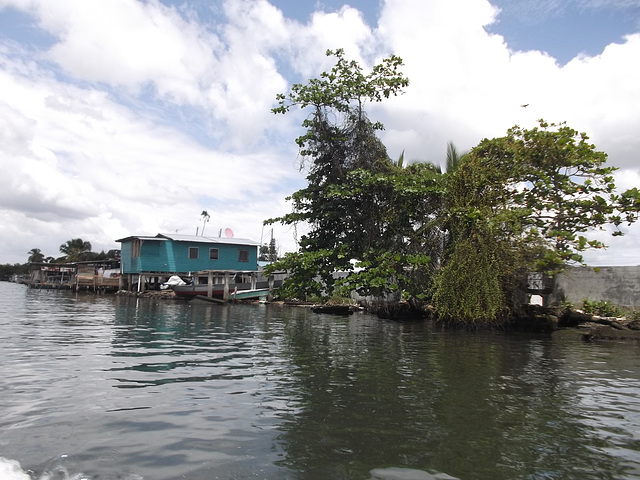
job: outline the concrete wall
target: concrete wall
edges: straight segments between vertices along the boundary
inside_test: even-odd
[[[557,277],[552,301],[560,301],[563,297],[578,307],[585,298],[591,300],[604,300],[618,306],[640,307],[640,266],[615,266],[613,267],[571,267]]]

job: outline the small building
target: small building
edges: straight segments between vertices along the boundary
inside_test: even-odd
[[[129,290],[136,284],[138,291],[144,290],[146,285],[151,288],[157,288],[172,275],[192,277],[201,272],[218,272],[226,274],[250,274],[258,271],[258,253],[259,243],[248,239],[214,237],[174,234],[158,234],[154,236],[131,236],[117,240],[121,245],[121,273],[126,277]]]
[[[76,279],[76,265],[72,263],[61,264],[34,262],[29,264],[29,277],[28,284],[31,288],[44,289],[66,289],[70,290],[74,287]]]
[[[26,282],[31,288],[44,289],[71,290],[84,290],[97,292],[116,291],[120,288],[120,259],[105,259],[88,261],[70,262],[61,264],[55,263],[29,263],[29,275]]]
[[[120,289],[120,259],[108,259],[100,261],[85,261],[75,262],[76,267],[75,290],[103,291],[116,291]]]

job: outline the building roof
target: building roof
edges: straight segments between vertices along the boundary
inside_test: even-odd
[[[216,237],[206,236],[201,236],[177,234],[158,234],[158,237],[161,237],[178,242],[212,243],[223,244],[244,245],[259,246],[259,243],[252,240],[239,238]]]
[[[156,236],[131,236],[127,237],[115,240],[116,242],[120,243],[136,239],[146,241],[167,241],[167,239],[165,238],[160,238]]]
[[[154,237],[148,236],[132,236],[120,239],[115,241],[120,243],[131,240],[136,239],[147,241],[166,241],[198,243],[215,244],[246,245],[244,246],[260,246],[259,242],[247,239],[236,238],[201,236],[178,234],[160,233]]]

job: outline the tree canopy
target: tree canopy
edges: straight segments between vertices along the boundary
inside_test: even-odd
[[[304,84],[294,84],[287,95],[277,95],[278,106],[272,110],[277,114],[287,113],[293,106],[312,109],[309,115],[303,122],[305,133],[296,139],[302,157],[308,168],[307,187],[296,192],[287,198],[292,202],[292,213],[270,220],[265,223],[280,222],[286,224],[307,223],[310,227],[309,233],[300,239],[300,251],[286,256],[271,268],[286,268],[292,274],[287,284],[288,294],[301,297],[333,292],[335,270],[351,270],[350,258],[360,258],[384,237],[385,224],[382,217],[388,198],[382,184],[378,184],[379,189],[366,188],[379,175],[389,175],[394,167],[383,144],[375,134],[383,125],[369,121],[364,108],[366,102],[375,102],[399,94],[409,81],[399,72],[403,60],[395,56],[385,59],[368,74],[364,74],[361,66],[355,61],[346,61],[343,50],[328,51],[326,56],[336,56],[336,63],[330,72],[326,72]]]
[[[36,248],[33,248],[28,252],[29,256],[27,261],[31,263],[40,263],[44,261],[45,260],[45,256],[40,249]]]
[[[603,242],[586,236],[589,231],[610,225],[616,228],[614,235],[622,234],[618,228],[624,222],[631,224],[637,219],[640,196],[636,188],[617,195],[613,177],[614,167],[605,166],[607,156],[588,141],[587,135],[576,131],[563,124],[550,124],[540,119],[539,126],[528,130],[517,126],[510,129],[505,137],[482,141],[466,155],[458,168],[449,176],[445,193],[448,205],[443,217],[451,241],[445,265],[439,276],[434,301],[440,314],[449,318],[481,319],[490,322],[510,314],[517,308],[519,281],[524,271],[535,271],[551,274],[561,271],[567,264],[583,262],[582,252],[590,248],[604,248]]]
[[[483,140],[468,153],[459,153],[451,142],[447,147],[446,171],[427,163],[404,164],[404,154],[394,163],[376,133],[383,125],[369,121],[363,106],[400,93],[409,83],[399,70],[403,60],[393,55],[366,74],[357,62],[345,60],[343,50],[327,51],[327,55],[336,57],[336,66],[307,83],[293,85],[289,93],[278,95],[274,113],[285,114],[295,106],[311,110],[303,123],[306,132],[296,139],[307,173],[307,186],[288,197],[292,204],[292,212],[264,223],[309,224],[309,232],[300,238],[299,251],[287,254],[268,270],[286,269],[290,274],[281,292],[285,297],[305,298],[353,291],[382,297],[391,294],[417,302],[431,302],[441,318],[467,324],[500,323],[517,309],[522,291],[521,280],[526,272],[558,273],[568,264],[583,261],[582,253],[589,248],[604,248],[602,241],[588,238],[588,231],[612,226],[617,236],[621,225],[636,222],[640,208],[640,193],[636,188],[617,194],[613,177],[614,167],[606,166],[606,154],[597,150],[584,133],[579,133],[563,123],[555,125],[541,120],[536,128],[512,127],[504,137]]]
[[[75,261],[84,260],[87,254],[91,252],[92,248],[91,243],[87,241],[83,241],[81,238],[77,238],[66,241],[64,244],[60,245],[60,252],[66,256],[66,261]]]

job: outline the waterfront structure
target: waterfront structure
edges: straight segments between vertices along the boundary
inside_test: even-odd
[[[120,275],[120,259],[112,259],[114,260],[76,262],[75,290],[110,291],[116,291],[120,289],[121,280]]]
[[[117,291],[120,287],[120,259],[103,260],[62,263],[51,263],[33,262],[29,264],[29,274],[26,283],[32,288],[66,290]]]
[[[33,262],[29,264],[29,277],[28,284],[30,288],[47,289],[66,289],[71,290],[75,284],[76,265],[72,263],[59,264],[53,263],[45,263]]]
[[[252,240],[229,237],[214,237],[178,234],[160,234],[153,236],[131,236],[117,240],[121,245],[121,274],[127,278],[127,287],[141,292],[147,288],[157,289],[170,277],[175,275],[187,278],[194,284],[215,282],[214,277],[226,278],[226,284],[234,283],[234,277],[256,276],[258,272],[258,249],[260,244]],[[251,283],[239,278],[239,283]]]

